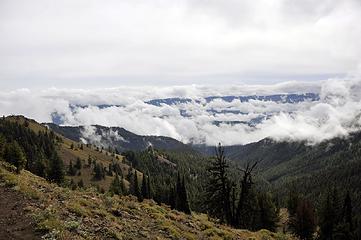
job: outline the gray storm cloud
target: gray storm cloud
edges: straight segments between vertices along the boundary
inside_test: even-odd
[[[292,141],[305,140],[312,144],[338,136],[346,137],[351,132],[360,130],[361,122],[361,82],[358,75],[347,79],[332,79],[314,83],[303,84],[299,82],[290,82],[273,85],[247,85],[227,87],[197,86],[199,85],[157,88],[151,87],[139,89],[134,87],[90,90],[72,89],[68,90],[55,88],[39,91],[28,90],[24,89],[0,93],[0,114],[6,115],[13,114],[22,114],[42,122],[52,122],[51,114],[57,112],[66,125],[85,125],[84,136],[88,138],[96,133],[90,125],[119,126],[138,134],[147,135],[159,135],[168,136],[184,142],[204,143],[212,145],[222,141],[225,145],[238,144],[243,144],[260,140],[267,137],[277,140],[288,140]],[[240,100],[226,101],[218,99],[208,102],[204,101],[204,97],[211,96],[244,95],[267,95],[279,93],[303,93],[310,92],[318,93],[321,98],[317,101],[307,101],[296,103],[253,100],[242,102]],[[176,97],[193,99],[193,101],[171,105],[162,104],[158,106],[147,104],[148,99]],[[260,117],[261,121],[253,126],[246,123]],[[97,107],[104,104],[110,105],[107,107]],[[228,124],[233,121],[237,121],[237,124]],[[188,114],[182,115],[182,110]]]

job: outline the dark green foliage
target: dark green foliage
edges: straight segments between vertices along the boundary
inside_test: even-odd
[[[49,172],[47,178],[50,181],[58,183],[62,183],[64,180],[64,170],[63,162],[59,157],[57,154],[54,154],[51,159],[50,162]]]
[[[276,231],[277,224],[276,224],[279,220],[278,214],[279,214],[278,210],[273,201],[270,193],[262,193],[258,194],[257,199],[259,209],[259,223],[257,227],[261,229],[267,229],[271,231]]]
[[[78,157],[76,160],[75,168],[79,170],[82,168],[82,163],[80,158]]]
[[[16,141],[23,152],[26,160],[25,168],[35,174],[48,179],[59,183],[63,181],[64,177],[64,172],[62,160],[58,156],[56,150],[57,138],[53,132],[43,131],[36,133],[29,128],[15,122],[8,121],[5,117],[0,120],[0,135],[2,135],[5,142],[10,143]],[[20,163],[20,170],[22,166]]]
[[[120,181],[118,174],[116,174],[110,186],[109,191],[113,194],[122,195],[123,193],[123,185]]]
[[[278,210],[275,205],[270,194],[261,192],[257,193],[253,179],[253,172],[258,162],[246,164],[245,168],[241,169],[241,174],[234,174],[231,176],[231,172],[225,156],[224,148],[219,144],[216,150],[216,156],[208,169],[208,181],[205,187],[206,192],[204,201],[207,207],[208,213],[213,217],[215,217],[228,224],[238,228],[254,230],[263,229],[275,230],[278,219]],[[234,179],[239,179],[239,187],[234,183]]]
[[[300,198],[298,192],[297,192],[293,189],[289,192],[287,202],[287,208],[290,215],[290,216],[294,216],[296,214],[297,206],[299,202]]]
[[[319,239],[323,240],[334,239],[358,239],[354,238],[357,234],[357,230],[354,226],[354,219],[352,207],[352,202],[349,191],[346,193],[343,202],[339,200],[338,192],[334,189],[328,192],[325,198],[322,203],[320,213],[319,215],[320,237]]]
[[[141,192],[142,198],[149,199],[149,193],[148,184],[147,177],[144,173],[143,176],[142,181]]]
[[[76,170],[73,165],[72,161],[71,159],[68,167],[68,175],[73,176],[77,175],[76,174]]]
[[[108,168],[107,175],[109,176],[113,176],[113,164],[111,163],[109,163]]]
[[[315,231],[316,227],[316,222],[315,211],[310,201],[304,199],[300,199],[298,203],[295,215],[291,218],[290,222],[291,228],[294,232],[296,234],[303,240],[313,239],[313,235]]]
[[[175,204],[174,208],[185,213],[189,214],[191,213],[188,200],[184,177],[183,177],[181,181],[180,175],[178,172],[177,181],[175,192]]]
[[[131,190],[133,190],[132,194],[138,198],[138,201],[142,201],[143,200],[142,197],[139,187],[138,176],[137,172],[135,170],[133,180],[134,180],[133,185],[133,189]]]
[[[20,146],[16,141],[12,141],[12,142],[6,144],[5,147],[3,154],[3,156],[4,160],[14,165],[16,168],[17,173],[21,173],[19,172],[24,168],[26,164],[26,160],[25,155],[22,148]]]
[[[151,183],[151,179],[149,174],[148,172],[147,189],[147,194],[149,194],[145,197],[148,199],[152,199],[152,192]]]
[[[234,217],[236,226],[242,228],[251,229],[255,229],[256,224],[257,220],[257,210],[258,205],[257,200],[253,187],[254,183],[252,178],[253,170],[257,166],[257,162],[252,165],[249,163],[247,163],[245,168],[241,169],[243,173],[243,177],[241,178],[240,187],[240,191],[237,209],[236,212],[236,216]]]
[[[95,163],[94,166],[93,173],[94,171],[94,180],[98,180],[99,181],[105,178],[104,168],[103,167],[102,163],[98,164],[99,163]]]
[[[231,208],[230,197],[231,185],[227,175],[229,166],[227,162],[226,158],[224,154],[224,149],[220,143],[215,150],[216,156],[210,164],[207,170],[208,172],[208,181],[205,187],[206,191],[205,202],[207,212],[213,217],[217,218],[224,222],[231,224],[233,221],[231,214]]]
[[[271,184],[273,194],[280,197],[281,203],[284,207],[286,204],[285,197],[291,188],[296,189],[309,200],[315,203],[315,207],[319,208],[320,200],[320,196],[327,193],[328,186],[334,186],[340,189],[346,189],[350,191],[350,196],[355,202],[353,209],[355,213],[361,214],[361,193],[360,189],[361,183],[361,131],[350,134],[347,138],[335,138],[312,146],[308,145],[304,142],[278,142],[266,139],[253,143],[242,146],[234,146],[226,148],[227,152],[233,161],[242,164],[251,161],[262,159],[258,168],[259,172],[259,176]]]

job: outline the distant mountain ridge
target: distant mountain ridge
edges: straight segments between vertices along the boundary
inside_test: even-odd
[[[154,148],[166,150],[192,150],[189,146],[175,139],[169,137],[159,136],[144,136],[135,134],[123,128],[119,127],[107,127],[96,125],[90,127],[92,127],[96,136],[100,137],[100,143],[105,147],[111,146],[116,148],[120,151],[129,150],[138,151],[143,150],[152,145]],[[84,126],[61,126],[51,123],[47,123],[46,125],[56,132],[74,141],[80,141],[84,140],[91,143],[95,140],[89,136],[87,138],[86,134],[83,134],[86,130]]]
[[[251,100],[265,101],[269,101],[285,103],[295,103],[307,101],[317,101],[321,99],[317,93],[303,93],[299,94],[285,94],[263,95],[236,96],[231,95],[229,96],[213,96],[205,97],[204,100],[208,103],[217,99],[219,99],[227,102],[231,102],[235,100],[238,100],[242,102],[247,102]],[[154,99],[152,100],[146,101],[146,103],[157,106],[161,106],[163,104],[170,105],[174,105],[188,103],[194,100],[190,98],[179,98],[177,97],[175,98]],[[194,101],[198,103],[202,103],[201,99],[195,99]]]
[[[307,101],[319,101],[320,99],[319,94],[315,93],[294,93],[292,94],[283,94],[261,95],[255,95],[237,96],[233,95],[225,96],[213,96],[193,98],[184,97],[161,98],[144,101],[144,103],[155,106],[160,107],[164,105],[173,106],[179,106],[189,104],[197,104],[206,105],[216,100],[220,100],[229,103],[233,101],[238,100],[243,103],[244,102],[255,101],[274,102],[280,104],[295,104]],[[262,115],[254,118],[247,122],[241,121],[215,121],[214,124],[229,124],[233,125],[238,124],[245,124],[251,126],[255,126],[273,114],[268,113],[263,113]],[[237,109],[216,109],[212,107],[206,110],[208,112],[215,115],[220,114],[227,114],[244,115],[248,113]],[[74,111],[78,108],[86,108],[90,106],[94,106],[100,109],[104,109],[112,107],[124,107],[123,105],[113,104],[100,104],[96,105],[77,104],[73,105],[70,105],[70,110]],[[52,123],[59,125],[64,124],[61,114],[54,112],[52,114]],[[180,107],[179,110],[181,116],[186,118],[191,117],[187,110]]]

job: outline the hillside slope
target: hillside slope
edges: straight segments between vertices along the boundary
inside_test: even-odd
[[[25,170],[18,174],[12,172],[16,169],[4,162],[0,162],[0,188],[16,192],[24,197],[25,201],[14,200],[23,206],[29,219],[33,222],[37,235],[32,235],[44,239],[257,239],[293,239],[289,235],[277,234],[264,230],[255,233],[243,230],[237,230],[216,223],[210,220],[203,214],[197,214],[187,215],[170,209],[164,205],[159,206],[155,202],[147,200],[140,203],[133,197],[112,196],[99,193],[93,189],[81,190],[71,190],[51,183]],[[5,233],[4,237],[9,238],[9,234]],[[4,195],[0,195],[0,200],[4,199]]]
[[[296,189],[312,199],[316,200],[330,188],[336,187],[341,191],[351,191],[355,203],[361,203],[361,178],[360,174],[361,170],[361,132],[356,132],[345,138],[335,138],[316,145],[310,146],[303,142],[278,142],[267,139],[254,143],[242,146],[233,146],[225,147],[228,157],[238,164],[243,165],[247,162],[259,161],[258,172],[263,179],[270,183],[273,188],[282,196],[287,195],[286,189]],[[361,208],[360,204],[355,204],[354,208],[360,212]]]
[[[181,142],[169,137],[159,136],[143,136],[135,134],[123,128],[117,127],[106,127],[97,125],[85,127],[83,126],[61,126],[51,123],[46,123],[47,126],[54,131],[74,141],[80,142],[82,139],[87,142],[95,144],[98,143],[105,147],[111,146],[116,148],[120,152],[127,150],[140,151],[145,149],[151,145],[155,148],[159,149],[168,150],[191,150],[191,148]]]
[[[66,173],[66,179],[77,184],[81,181],[85,187],[93,186],[99,189],[108,190],[111,183],[115,176],[106,175],[100,179],[94,179],[94,169],[96,164],[100,166],[105,170],[110,164],[114,165],[118,165],[122,175],[126,175],[132,169],[125,161],[122,155],[118,154],[113,151],[109,151],[109,149],[105,149],[98,145],[86,144],[81,144],[80,142],[72,140],[61,134],[55,133],[59,140],[56,144],[56,150],[64,165],[64,169]],[[17,123],[24,127],[34,131],[35,133],[42,132],[48,132],[49,130],[47,126],[36,122],[36,121],[20,116],[8,116],[6,120]],[[74,166],[79,159],[81,163],[80,169],[76,169],[75,174],[69,174],[68,171],[71,162]],[[125,179],[123,179],[125,185],[128,186],[129,182]],[[138,171],[139,178],[141,179],[142,173]]]

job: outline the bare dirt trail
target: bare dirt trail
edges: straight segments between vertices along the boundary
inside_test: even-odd
[[[26,216],[24,209],[29,201],[21,194],[11,189],[1,186],[0,187],[0,240],[12,240],[23,239],[30,240],[41,239],[36,234],[30,217]]]

